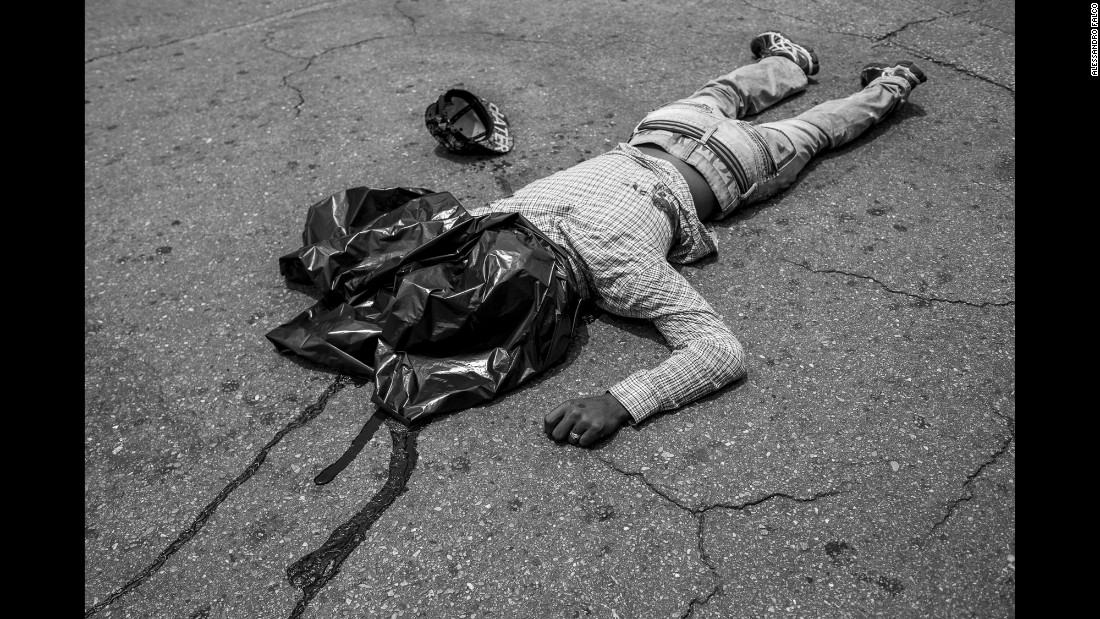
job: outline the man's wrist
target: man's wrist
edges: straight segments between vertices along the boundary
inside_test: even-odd
[[[632,420],[632,416],[623,404],[608,390],[603,396],[610,404],[614,418],[623,426]]]

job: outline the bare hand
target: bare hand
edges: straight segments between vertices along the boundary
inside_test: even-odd
[[[614,433],[630,419],[630,414],[614,396],[609,393],[599,396],[571,399],[561,404],[544,417],[544,430],[548,436],[559,442],[568,439],[570,443],[586,447]]]

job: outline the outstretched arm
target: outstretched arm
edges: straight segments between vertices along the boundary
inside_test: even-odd
[[[587,446],[612,434],[626,423],[636,423],[659,411],[676,409],[745,375],[742,345],[700,294],[664,260],[649,260],[629,273],[611,274],[600,290],[599,305],[610,312],[629,317],[651,319],[675,352],[656,368],[639,370],[610,388],[604,395],[567,401],[545,416],[544,425],[546,433],[556,440],[568,440],[573,432],[581,438],[569,442]]]

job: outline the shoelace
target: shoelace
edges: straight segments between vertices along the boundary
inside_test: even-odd
[[[785,38],[773,34],[769,35],[770,43],[766,50],[769,55],[786,55],[784,52],[794,55],[793,60],[802,67],[804,71],[810,71],[813,67],[813,60],[808,51]]]

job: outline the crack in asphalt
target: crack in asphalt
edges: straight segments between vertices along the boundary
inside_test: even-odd
[[[312,60],[312,57],[308,56],[299,56],[273,46],[272,40],[277,31],[272,30],[267,32],[266,32],[260,43],[267,50],[284,56],[293,60],[306,61]]]
[[[988,301],[977,303],[965,300],[923,296],[903,290],[896,290],[872,276],[835,269],[817,269],[810,267],[806,261],[797,262],[783,258],[783,261],[802,268],[813,273],[822,274],[836,274],[868,280],[877,284],[885,290],[893,294],[899,294],[918,299],[927,303],[935,302],[955,304],[978,308],[1014,306],[1015,301],[992,302]]]
[[[935,21],[946,18],[954,17],[973,12],[979,9],[969,9],[953,13],[944,12],[940,15],[925,19],[914,20],[903,24],[893,30],[878,36],[847,32],[841,32],[829,29],[817,23],[792,14],[755,5],[749,2],[742,0],[743,4],[763,12],[780,15],[798,21],[812,25],[832,34],[854,36],[874,41],[880,41],[891,37],[913,25]]]
[[[1004,84],[951,61],[939,59],[922,50],[916,49],[899,43],[895,41],[890,43],[916,56],[940,66],[954,70],[969,76],[1002,88],[1014,95],[1016,94],[1015,88],[1007,84]]]
[[[415,35],[417,34],[416,25],[416,19],[412,16],[405,12],[401,7],[402,0],[396,0],[393,8],[397,12],[403,17],[408,20],[412,29],[412,34]]]
[[[915,49],[901,44],[894,40],[894,36],[913,25],[928,23],[947,18],[953,18],[975,12],[978,8],[965,10],[953,13],[947,13],[929,18],[910,21],[892,30],[881,35],[870,35],[859,33],[837,31],[798,16],[767,8],[758,6],[746,1],[742,0],[745,5],[764,12],[783,16],[793,20],[809,24],[831,34],[859,37],[877,43],[883,43],[896,46],[918,57],[940,66],[954,70],[969,76],[1002,88],[1015,95],[1015,88],[991,78],[961,66],[957,63],[936,58],[924,51]],[[979,22],[978,25],[1010,36],[1014,35],[992,26]],[[972,24],[976,22],[966,21]]]
[[[273,46],[271,40],[274,32],[267,33],[261,43],[268,50],[295,60],[302,60],[306,62],[304,66],[281,77],[281,84],[294,92],[298,100],[294,107],[294,118],[298,118],[306,101],[305,95],[301,89],[290,82],[291,78],[304,73],[310,69],[318,58],[329,53],[354,47],[379,40],[404,37],[418,34],[416,28],[416,19],[399,9],[400,0],[394,7],[410,24],[412,32],[408,33],[375,36],[349,43],[327,48],[311,56],[297,56]],[[482,31],[461,31],[440,35],[420,35],[424,36],[440,36],[449,37],[465,35],[472,35],[491,36],[507,41],[537,44],[556,44],[555,42],[526,39],[512,36],[505,33]]]
[[[416,18],[401,9],[401,0],[394,3],[394,10],[410,23],[411,33],[381,35],[370,37],[354,42],[326,48],[311,56],[297,56],[274,46],[272,42],[273,32],[268,32],[261,42],[262,46],[270,51],[295,60],[305,61],[305,65],[281,77],[281,82],[283,86],[293,91],[297,98],[297,102],[294,106],[294,118],[299,118],[307,99],[301,88],[291,83],[291,79],[308,71],[320,57],[333,52],[358,46],[380,40],[418,35]],[[472,35],[493,36],[503,40],[527,43],[543,44],[551,42],[524,39],[515,37],[504,33],[481,31],[461,31],[463,32],[448,33],[443,36]]]
[[[696,596],[689,602],[687,610],[681,615],[681,619],[687,619],[692,616],[698,606],[702,606],[708,603],[713,596],[721,594],[722,586],[717,566],[713,564],[706,551],[704,539],[705,523],[705,514],[698,514],[697,540],[697,544],[700,560],[708,567],[715,582],[713,589],[703,597]]]
[[[89,617],[135,589],[142,584],[162,567],[165,562],[200,531],[219,506],[240,486],[254,475],[265,461],[268,454],[287,434],[307,424],[324,411],[330,398],[353,381],[348,377],[342,375],[337,377],[321,395],[315,403],[307,407],[295,418],[289,422],[258,452],[249,466],[219,492],[211,502],[201,511],[188,528],[179,534],[177,538],[166,547],[149,566],[123,586],[110,594],[103,600],[86,609],[85,618]]]
[[[869,37],[873,40],[878,41],[882,41],[892,37],[905,30],[909,27],[913,25],[933,22],[941,19],[955,17],[973,12],[978,9],[968,9],[954,13],[948,13],[930,18],[921,20],[915,20],[905,23],[896,29],[877,37]]]
[[[301,89],[291,84],[289,80],[293,77],[304,73],[310,69],[318,58],[332,52],[354,47],[379,40],[408,36],[407,34],[387,35],[380,35],[366,38],[361,40],[324,49],[320,52],[308,57],[302,57],[294,55],[270,45],[270,36],[274,33],[269,33],[262,42],[265,48],[271,51],[294,59],[307,61],[304,66],[283,76],[282,84],[296,93],[298,100],[294,107],[294,118],[298,118],[306,101],[304,94]]]
[[[927,19],[909,22],[896,29],[878,37],[868,37],[874,42],[887,42],[907,51],[916,56],[940,66],[961,72],[966,75],[1005,89],[1015,95],[1015,88],[966,68],[954,62],[938,59],[932,56],[927,52],[900,43],[896,41],[887,41],[912,25],[932,22],[940,19],[957,17],[977,11],[979,9],[970,9]],[[989,29],[1008,34],[994,27],[978,24]],[[974,22],[966,21],[973,24]]]
[[[969,76],[1002,88],[1015,95],[1015,88],[962,66],[957,63],[936,58],[925,51],[917,49],[894,40],[895,36],[912,25],[933,22],[941,19],[958,17],[973,12],[979,9],[969,9],[923,20],[916,20],[903,24],[902,26],[880,36],[862,36],[877,43],[884,43],[898,47],[918,57],[937,65],[957,71]],[[998,28],[989,27],[990,29],[1000,31]],[[986,27],[984,23],[979,25]]]
[[[305,102],[303,91],[289,82],[291,77],[307,70],[311,67],[315,57],[304,57],[296,56],[285,51],[274,47],[270,44],[274,31],[269,31],[261,42],[261,45],[270,51],[277,53],[296,60],[306,60],[305,66],[298,70],[282,76],[281,81],[283,86],[292,90],[296,94],[298,101],[295,105],[295,119],[300,115],[301,109]]]
[[[1000,448],[976,469],[967,475],[966,480],[962,485],[967,494],[951,502],[942,518],[933,524],[927,535],[931,535],[951,518],[962,503],[968,502],[974,498],[974,493],[969,488],[970,484],[989,466],[997,462],[1002,455],[1008,450],[1015,438],[1015,420],[994,409],[993,413],[1005,420],[1009,428],[1010,434],[1004,441]]]
[[[155,44],[141,44],[122,50],[101,54],[84,60],[86,65],[106,58],[121,56],[137,51],[157,49],[175,44],[201,40],[216,35],[244,29],[278,20],[287,19],[341,5],[353,3],[357,0],[338,0],[319,3],[297,9],[288,10],[274,15],[239,24],[232,25],[193,35],[170,40]]]
[[[740,503],[727,503],[723,502],[713,503],[699,507],[692,507],[685,505],[661,490],[651,483],[643,472],[626,471],[618,467],[613,463],[601,458],[596,458],[601,462],[613,470],[625,476],[632,477],[637,477],[653,492],[679,508],[693,515],[700,515],[715,509],[728,509],[737,511],[756,506],[776,498],[783,498],[802,503],[815,501],[819,499],[846,494],[848,490],[832,490],[816,493],[809,497],[800,497],[782,492],[773,492],[755,499],[748,500]]]
[[[695,595],[688,603],[688,607],[681,615],[681,619],[687,619],[692,616],[696,608],[709,602],[713,596],[721,594],[721,579],[716,566],[711,562],[705,550],[704,531],[706,510],[698,511],[683,504],[659,489],[648,480],[644,473],[627,471],[621,469],[611,462],[598,457],[597,459],[612,470],[624,476],[639,478],[644,485],[652,492],[684,511],[692,515],[697,521],[697,529],[696,536],[700,559],[709,571],[714,582],[713,588],[704,596]]]
[[[713,596],[722,594],[721,578],[716,565],[712,562],[706,551],[705,542],[705,519],[707,512],[716,509],[726,509],[738,511],[761,504],[776,498],[782,498],[801,503],[813,502],[819,499],[844,494],[848,491],[833,490],[817,493],[809,497],[800,497],[781,492],[775,492],[740,503],[713,503],[699,507],[692,507],[685,505],[654,485],[643,472],[625,471],[606,459],[596,457],[596,459],[615,472],[628,477],[636,477],[654,493],[697,519],[698,526],[696,535],[700,561],[707,567],[715,581],[713,589],[703,597],[697,595],[688,603],[688,607],[680,618],[687,619],[692,616],[697,607],[707,604]]]

